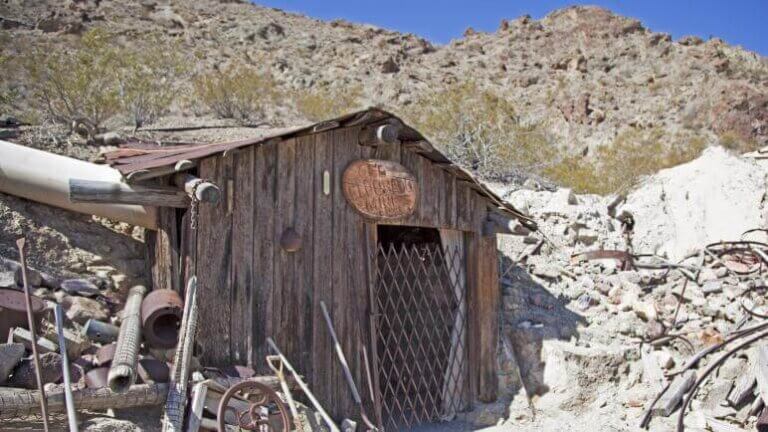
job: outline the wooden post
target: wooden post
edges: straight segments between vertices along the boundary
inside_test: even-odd
[[[498,339],[498,331],[500,296],[498,268],[498,254],[496,237],[479,236],[477,250],[477,301],[478,309],[475,310],[479,342],[478,361],[479,372],[478,383],[478,399],[484,402],[491,402],[496,400],[497,386],[496,363]]]
[[[73,203],[123,204],[162,207],[186,208],[189,204],[189,199],[185,193],[175,188],[161,187],[153,187],[134,185],[128,185],[123,183],[76,179],[69,179],[69,200]]]
[[[190,198],[195,198],[199,201],[208,203],[215,204],[220,200],[221,192],[218,186],[211,182],[202,180],[192,175],[184,173],[179,173],[174,176],[174,183],[179,187],[183,189]]]
[[[518,220],[512,217],[506,216],[494,211],[489,211],[483,227],[483,234],[486,236],[492,236],[496,234],[506,234],[523,236],[531,233],[531,230],[526,227]]]

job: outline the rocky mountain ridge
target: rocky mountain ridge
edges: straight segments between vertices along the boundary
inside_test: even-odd
[[[695,142],[753,147],[768,144],[768,65],[765,58],[714,38],[708,41],[692,36],[673,41],[669,35],[648,30],[640,22],[597,7],[571,7],[556,11],[537,21],[527,16],[502,21],[496,33],[481,33],[468,28],[463,37],[440,47],[418,36],[337,20],[327,22],[247,3],[207,1],[194,2],[145,0],[140,2],[50,0],[36,1],[5,0],[0,8],[0,27],[9,43],[3,43],[3,53],[12,57],[34,46],[61,49],[78,44],[79,35],[92,27],[101,27],[118,36],[119,44],[144,45],[155,37],[175,41],[189,60],[193,74],[222,67],[229,63],[244,63],[272,76],[281,90],[297,92],[325,89],[354,92],[356,105],[378,105],[399,112],[419,103],[424,94],[470,80],[514,104],[522,123],[541,125],[551,139],[564,149],[588,154],[596,148],[616,142],[627,134],[679,146]],[[267,109],[266,120],[275,125],[294,124],[304,116],[294,105],[277,103]],[[202,114],[193,102],[174,107],[171,114],[192,118]]]

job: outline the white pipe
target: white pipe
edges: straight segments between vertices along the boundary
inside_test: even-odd
[[[134,205],[73,203],[69,201],[69,180],[73,178],[98,181],[121,182],[122,178],[120,172],[106,165],[101,165],[75,159],[23,146],[0,140],[0,192],[6,193],[53,206],[77,212],[99,216],[151,229],[157,229],[157,208]]]

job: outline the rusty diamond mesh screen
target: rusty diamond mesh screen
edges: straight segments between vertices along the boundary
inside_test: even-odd
[[[466,335],[467,321],[466,282],[463,251],[459,249],[445,249],[438,244],[380,246],[377,257],[376,299],[377,307],[377,350],[379,366],[379,386],[382,416],[385,429],[396,430],[410,427],[420,423],[452,419],[464,406],[467,369]]]

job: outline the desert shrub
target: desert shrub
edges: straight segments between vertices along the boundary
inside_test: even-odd
[[[520,121],[513,103],[505,98],[480,88],[473,82],[465,82],[425,95],[404,112],[403,116],[420,131],[424,133],[454,161],[486,177],[500,177],[519,169],[529,170],[537,173],[550,163],[557,151],[539,124],[525,124]]]
[[[262,74],[252,68],[241,65],[232,65],[224,69],[200,75],[193,80],[194,91],[197,99],[220,117],[244,120],[255,120],[264,116],[264,107],[273,100],[276,93],[275,84],[271,76]]]
[[[669,143],[664,141],[665,133],[662,129],[656,128],[646,131],[630,129],[619,134],[612,144],[600,147],[589,158],[579,155],[566,156],[544,170],[544,175],[561,184],[572,188],[579,193],[590,193],[605,194],[625,192],[641,178],[654,173],[662,169],[672,167],[689,161],[699,156],[707,144],[703,138],[696,136],[688,137],[678,136]]]
[[[302,116],[311,121],[319,121],[340,116],[361,108],[361,103],[362,89],[358,86],[351,86],[338,89],[330,89],[302,90],[294,92],[293,98],[296,108]]]
[[[718,143],[725,148],[738,153],[744,153],[756,150],[758,146],[754,140],[750,139],[746,139],[736,132],[732,131],[725,131],[718,136]]]
[[[11,106],[17,97],[19,93],[15,89],[10,87],[4,80],[0,80],[0,110]],[[9,66],[10,60],[10,56],[0,54],[0,70],[6,71]]]
[[[111,45],[109,35],[103,29],[94,29],[83,35],[80,47],[73,52],[65,52],[61,50],[35,50],[23,60],[23,64],[28,76],[29,85],[47,113],[54,121],[68,124],[77,121],[86,121],[96,127],[119,111],[120,103],[115,71],[119,60],[119,54]]]
[[[166,113],[174,100],[178,90],[173,81],[187,73],[186,64],[178,53],[181,52],[176,47],[164,44],[157,40],[145,49],[121,52],[117,72],[119,91],[119,98],[123,112],[129,116],[136,127],[153,122],[160,116]]]
[[[156,41],[137,48],[122,47],[116,44],[114,38],[105,29],[95,28],[85,33],[76,49],[69,51],[58,49],[34,49],[21,60],[26,73],[27,83],[50,118],[57,122],[70,124],[74,122],[87,124],[95,128],[117,114],[128,114],[137,126],[153,120],[167,109],[173,99],[174,92],[173,79],[182,69],[178,51]]]

